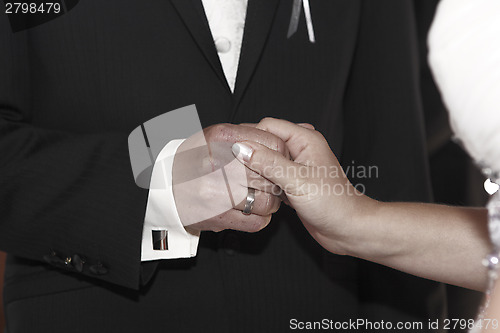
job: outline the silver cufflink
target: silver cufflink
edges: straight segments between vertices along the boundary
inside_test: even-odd
[[[156,250],[168,250],[168,231],[166,230],[152,230],[152,235],[153,249]]]

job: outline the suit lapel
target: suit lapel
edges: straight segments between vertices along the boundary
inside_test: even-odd
[[[213,40],[201,0],[170,0],[178,12],[189,31],[212,68],[229,92],[231,91],[227,83]]]
[[[278,6],[280,0],[248,0],[247,12],[243,39],[234,95],[234,106],[231,117],[232,120],[241,99],[246,89],[257,66],[268,37]]]
[[[232,111],[231,120],[257,66],[271,28],[278,6],[280,0],[248,0],[247,12],[243,39],[234,95],[234,107]],[[178,12],[190,33],[214,71],[228,91],[230,92],[213,40],[201,0],[170,0]]]

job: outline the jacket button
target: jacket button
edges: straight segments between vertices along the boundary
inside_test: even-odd
[[[57,253],[53,250],[50,250],[50,254],[44,255],[43,258],[44,261],[50,264],[52,263],[53,258],[57,257]]]
[[[45,255],[43,256],[43,260],[48,263],[55,266],[61,267],[65,266],[65,262],[60,258],[57,256],[56,252],[52,251],[51,252],[49,255]]]
[[[44,255],[43,258],[43,260],[47,263],[51,264],[52,263],[52,259],[50,255]]]
[[[90,266],[89,269],[92,274],[97,275],[104,275],[108,273],[108,269],[103,265],[101,264],[103,263],[98,263],[98,264]]]
[[[73,266],[77,272],[82,272],[83,270],[83,266],[85,262],[79,255],[76,254],[72,256],[72,262]]]

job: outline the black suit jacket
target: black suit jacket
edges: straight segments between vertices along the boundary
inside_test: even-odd
[[[376,166],[379,171],[370,178],[350,173],[351,181],[365,185],[368,194],[380,200],[429,200],[429,193],[418,76],[418,58],[412,2],[404,1],[310,0],[317,43],[309,43],[303,16],[297,33],[290,39],[286,38],[292,5],[292,0],[250,0],[235,93],[231,94],[223,74],[200,1],[182,0],[85,0],[60,18],[25,31],[11,33],[6,15],[0,14],[0,249],[10,253],[6,275],[5,298],[8,332],[142,332],[151,331],[277,332],[289,330],[289,320],[310,321],[326,318],[337,321],[360,318],[390,321],[424,321],[441,313],[440,285],[355,259],[329,254],[311,239],[292,210],[285,207],[273,217],[272,225],[255,235],[236,232],[203,233],[197,258],[140,263],[141,234],[148,192],[135,186],[128,157],[127,136],[137,125],[164,112],[195,103],[204,126],[224,122],[256,122],[266,116],[311,123],[323,133],[345,166]]]

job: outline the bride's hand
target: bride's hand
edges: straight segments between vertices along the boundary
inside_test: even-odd
[[[285,202],[289,203],[296,211],[299,217],[311,235],[326,249],[337,254],[349,254],[351,235],[354,230],[352,223],[356,214],[360,214],[369,207],[376,205],[376,201],[369,198],[356,190],[349,181],[324,137],[309,124],[302,124],[298,125],[284,120],[269,118],[265,118],[255,127],[269,132],[281,138],[287,144],[292,160],[287,159],[280,154],[260,144],[250,141],[239,142],[233,145],[233,153],[244,165],[268,179],[280,187],[286,196]]]

